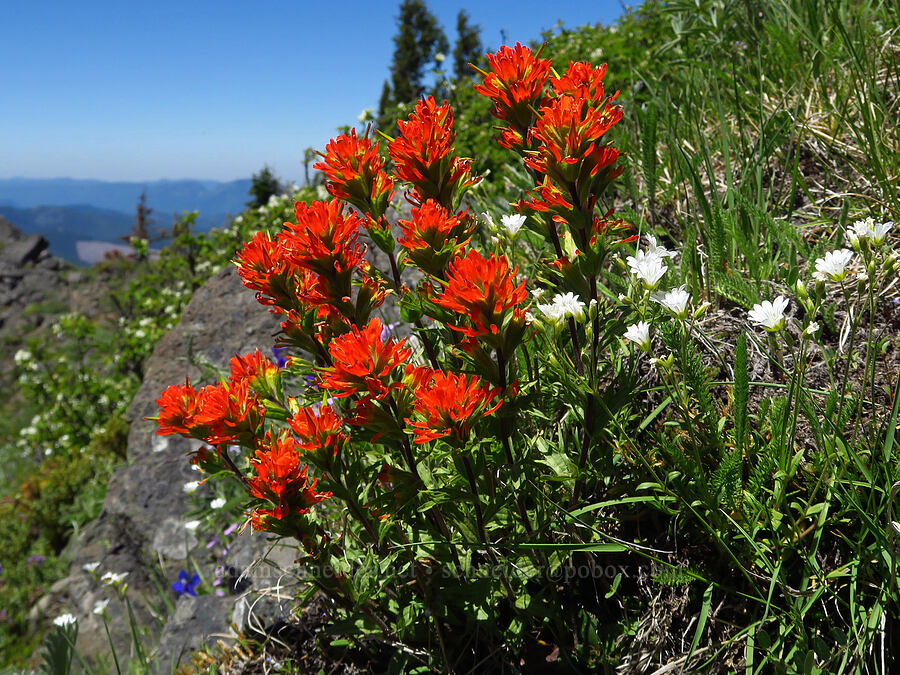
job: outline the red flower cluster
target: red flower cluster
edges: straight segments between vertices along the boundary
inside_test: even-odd
[[[327,143],[325,153],[317,153],[325,160],[316,164],[314,168],[322,171],[326,177],[326,186],[330,194],[351,204],[377,221],[384,213],[394,193],[394,181],[383,169],[383,161],[379,153],[379,143],[372,143],[369,137],[369,127],[362,138],[358,138],[354,128],[349,134],[343,134]]]
[[[352,324],[365,323],[373,309],[384,301],[385,285],[365,273],[369,266],[363,257],[366,249],[357,241],[363,218],[354,212],[345,212],[340,202],[315,202],[309,205],[298,202],[295,206],[296,223],[285,223],[286,228],[274,240],[266,233],[258,233],[237,256],[235,262],[244,285],[257,291],[257,299],[275,312],[288,315],[281,328],[286,338],[281,342],[316,353],[332,336],[346,332]],[[354,300],[353,293],[353,274],[357,274],[358,291]]]
[[[532,109],[538,107],[543,97],[543,88],[548,78],[552,61],[540,59],[540,49],[536,55],[527,47],[517,42],[514,48],[503,46],[497,53],[488,55],[490,72],[479,71],[483,77],[483,83],[474,87],[476,91],[491,99],[493,106],[492,114],[509,125],[503,129],[499,141],[502,146],[511,149],[525,145],[527,132],[533,121]]]
[[[159,425],[158,434],[163,435],[179,434],[203,440],[214,445],[236,442],[252,445],[257,433],[261,430],[266,411],[256,395],[251,391],[247,380],[233,380],[229,382],[207,386],[197,391],[187,382],[183,385],[174,385],[167,388],[156,401],[161,411],[156,419]]]
[[[550,77],[550,84],[557,96],[567,95],[597,104],[603,101],[605,94],[603,80],[607,70],[607,64],[595,68],[588,62],[570,62],[566,72],[562,77]]]
[[[296,305],[296,289],[301,284],[302,272],[285,254],[282,236],[272,239],[267,232],[259,231],[250,241],[245,243],[243,249],[238,253],[234,262],[244,285],[257,292],[257,302],[275,308],[281,308],[286,311]]]
[[[526,166],[534,172],[539,183],[530,193],[530,199],[518,201],[518,211],[530,210],[548,214],[545,236],[553,242],[557,255],[561,254],[560,239],[554,224],[567,224],[577,245],[583,249],[593,248],[597,254],[588,262],[589,276],[596,276],[610,247],[615,242],[597,241],[597,232],[605,233],[605,229],[595,224],[597,217],[594,210],[598,197],[623,169],[615,165],[620,153],[606,138],[607,132],[622,119],[622,109],[613,103],[619,92],[607,98],[604,85],[607,66],[594,67],[587,62],[571,62],[563,75],[549,76],[550,63],[539,59],[525,48],[518,44],[515,50],[505,47],[488,57],[493,72],[482,73],[485,81],[475,88],[494,102],[494,114],[509,125],[500,140],[500,144],[517,150],[523,155]],[[550,92],[543,88],[549,79]]]
[[[198,393],[188,381],[183,385],[171,385],[162,392],[160,398],[155,400],[161,411],[156,419],[159,427],[158,434],[163,435],[170,435],[179,434],[190,437],[192,430],[197,429],[196,416],[200,408]]]
[[[289,434],[282,434],[273,440],[268,434],[265,441],[256,451],[255,464],[256,476],[248,479],[247,486],[252,496],[270,503],[272,508],[258,508],[251,515],[254,529],[271,530],[273,525],[265,521],[269,519],[283,520],[293,515],[307,514],[313,505],[331,496],[332,492],[315,492],[317,479],[309,480],[307,476],[307,466],[300,467],[300,457],[294,440]]]
[[[479,180],[471,178],[471,169],[469,161],[457,157],[452,153],[455,139],[454,122],[452,109],[448,103],[438,106],[434,98],[430,96],[419,101],[406,121],[398,120],[399,136],[389,143],[389,153],[394,166],[396,177],[413,185],[408,197],[414,204],[420,205],[429,199],[433,199],[450,209],[464,187],[475,184]]]
[[[468,440],[473,423],[478,419],[493,413],[502,405],[502,400],[491,406],[491,402],[502,392],[499,388],[492,388],[474,375],[469,381],[464,374],[435,372],[430,382],[418,388],[415,411],[422,418],[417,421],[406,420],[414,429],[416,443],[422,443],[449,436],[451,441],[461,446]]]
[[[261,396],[278,401],[281,397],[281,388],[280,369],[257,348],[254,352],[241,356],[236,356],[231,359],[231,382],[246,381],[251,389]]]
[[[463,325],[454,325],[450,327],[469,337],[482,339],[493,347],[500,347],[509,354],[524,333],[525,319],[524,309],[517,307],[528,299],[524,281],[517,286],[514,280],[519,267],[510,269],[505,256],[496,257],[492,254],[486,259],[473,248],[465,257],[458,257],[451,262],[448,269],[447,284],[441,295],[435,298],[435,303],[460,314],[467,320]]]
[[[326,202],[316,201],[310,204],[299,202],[295,204],[296,223],[285,223],[284,248],[289,260],[298,266],[317,274],[332,287],[329,298],[340,298],[339,292],[345,288],[349,291],[350,276],[362,259],[365,251],[362,245],[357,242],[360,227],[364,224],[361,217],[354,212],[344,213],[343,203],[336,201]]]
[[[396,343],[392,337],[382,338],[384,327],[379,319],[374,318],[361,330],[354,326],[350,332],[332,341],[328,349],[333,362],[333,367],[322,369],[321,387],[333,391],[335,397],[345,397],[358,394],[377,399],[384,398],[392,389],[401,387],[396,370],[405,364],[411,354],[405,339]]]
[[[306,452],[307,457],[319,467],[326,471],[330,471],[333,458],[337,456],[347,441],[347,437],[343,432],[342,420],[330,405],[323,405],[316,408],[303,407],[299,409],[289,421],[289,425],[299,440],[298,447]]]
[[[468,214],[468,210],[452,215],[437,202],[429,199],[419,208],[412,208],[412,220],[398,220],[404,234],[397,240],[406,250],[408,255],[423,271],[434,276],[442,277],[449,260],[459,254],[465,245],[469,243],[476,227],[474,219]]]
[[[603,137],[610,128],[622,119],[622,111],[620,107],[609,104],[599,107],[591,106],[589,100],[565,96],[561,96],[539,110],[540,114],[531,131],[532,136],[538,143],[537,150],[529,152],[525,162],[527,166],[549,177],[560,185],[578,185],[584,194],[578,194],[582,200],[593,191],[582,187],[586,185],[590,188],[594,181],[589,180],[599,175],[608,181],[619,175],[622,169],[610,170],[611,166],[619,156],[619,151],[610,145],[602,143]]]

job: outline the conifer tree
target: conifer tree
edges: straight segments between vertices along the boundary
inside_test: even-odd
[[[402,0],[397,21],[398,32],[393,39],[395,46],[390,72],[390,85],[386,81],[379,104],[379,120],[383,119],[385,112],[391,105],[413,102],[422,96],[425,92],[424,80],[427,66],[433,62],[436,68],[440,66],[441,57],[434,58],[439,54],[445,57],[449,46],[445,35],[434,16],[422,0]]]
[[[280,193],[281,187],[277,178],[267,165],[260,172],[252,176],[252,184],[248,194],[254,198],[246,204],[249,207],[258,207],[266,205],[272,195],[276,195]]]
[[[469,24],[470,18],[466,10],[460,10],[457,16],[457,40],[453,51],[454,67],[453,73],[457,81],[467,77],[471,78],[475,72],[467,66],[470,63],[476,64],[485,55],[480,38],[480,26]]]

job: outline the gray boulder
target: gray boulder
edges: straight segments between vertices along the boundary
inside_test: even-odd
[[[79,619],[78,647],[82,655],[94,662],[109,661],[110,648],[101,619],[92,613],[96,602],[114,596],[107,609],[111,618],[121,610],[118,596],[98,578],[105,572],[128,573],[126,594],[142,629],[144,646],[162,672],[169,672],[179,653],[209,643],[210,637],[233,635],[232,621],[246,625],[246,607],[256,600],[240,596],[268,585],[264,575],[247,569],[273,545],[267,536],[249,531],[229,536],[227,549],[223,535],[184,528],[192,517],[184,483],[200,478],[191,468],[187,457],[199,444],[179,437],[162,437],[156,434],[157,423],[144,419],[159,412],[155,400],[165,387],[190,379],[192,383],[206,383],[198,361],[226,370],[231,357],[258,348],[269,350],[280,322],[255,301],[254,294],[242,285],[234,268],[229,265],[198,290],[186,308],[178,325],[158,342],[146,366],[145,377],[126,414],[130,427],[127,450],[128,465],[117,471],[111,479],[100,517],[86,528],[70,546],[72,562],[67,583],[68,594],[57,611],[72,611]],[[207,584],[216,577],[215,568],[228,568],[227,580],[214,590],[225,595],[176,596],[171,586],[183,568],[190,575],[199,567]],[[127,622],[110,620],[109,625],[118,656],[127,661],[133,645]],[[282,613],[285,607],[267,605],[270,614]],[[101,563],[92,573],[84,571],[84,564]],[[166,603],[175,605],[174,615],[167,616]],[[283,564],[289,564],[293,556],[281,555]]]

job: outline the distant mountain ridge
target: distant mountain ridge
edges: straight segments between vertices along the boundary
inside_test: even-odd
[[[77,241],[96,240],[122,243],[119,238],[131,232],[134,220],[133,215],[107,209],[101,209],[86,205],[64,206],[42,206],[27,208],[19,208],[0,205],[0,215],[16,225],[26,234],[41,234],[49,241],[51,254],[78,264],[84,264],[77,251]]]
[[[78,254],[77,241],[102,241],[121,243],[120,238],[131,232],[140,195],[146,192],[148,206],[151,210],[151,230],[171,228],[176,216],[183,211],[200,211],[197,228],[204,231],[214,226],[223,224],[228,216],[241,214],[250,198],[251,179],[244,179],[227,182],[200,180],[164,180],[141,182],[117,182],[64,178],[47,179],[8,178],[0,180],[0,214],[19,226],[24,233],[44,235],[48,240],[52,254],[79,264],[85,264]]]
[[[140,195],[146,191],[148,205],[159,219],[167,219],[183,210],[199,210],[204,217],[220,214],[239,214],[249,200],[250,178],[226,182],[201,180],[163,180],[139,182],[112,182],[96,180],[64,178],[38,179],[16,177],[0,179],[0,205],[22,208],[49,206],[89,205],[93,207],[133,214]]]

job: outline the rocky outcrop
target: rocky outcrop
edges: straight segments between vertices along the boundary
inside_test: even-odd
[[[254,294],[243,287],[234,269],[228,266],[197,291],[186,308],[179,324],[160,340],[146,366],[145,378],[129,409],[128,465],[116,472],[110,482],[101,515],[75,539],[68,550],[72,560],[69,577],[59,584],[49,613],[68,611],[79,617],[78,649],[87,658],[110,661],[110,649],[101,617],[93,610],[112,597],[105,609],[119,660],[128,659],[132,644],[128,623],[115,589],[101,580],[104,573],[125,574],[126,594],[139,624],[148,632],[143,637],[146,651],[156,650],[153,658],[160,672],[170,672],[179,654],[233,633],[231,624],[248,625],[248,609],[256,600],[243,596],[267,584],[264,565],[245,575],[252,563],[268,554],[288,568],[294,556],[287,547],[273,549],[267,536],[249,531],[226,533],[184,528],[186,522],[203,517],[192,511],[209,512],[199,502],[212,496],[207,485],[188,498],[183,485],[200,477],[189,466],[187,455],[198,446],[183,438],[157,436],[155,422],[144,419],[158,412],[155,400],[166,386],[189,379],[196,384],[210,379],[197,363],[226,369],[231,356],[257,348],[268,349],[279,326],[277,319],[255,301]],[[184,595],[177,597],[171,586],[183,568],[190,576],[198,569],[204,581],[199,596]],[[276,613],[286,609],[270,603],[255,604],[256,612],[263,606]],[[256,624],[265,624],[272,617],[256,616]],[[218,587],[210,585],[217,576],[222,580]],[[174,605],[174,613],[168,613],[166,605]]]
[[[50,254],[47,241],[42,235],[26,235],[8,220],[0,217],[0,330],[7,332],[22,332],[26,319],[23,315],[24,309],[30,305],[50,299],[65,299],[70,275],[75,272],[70,264]]]

